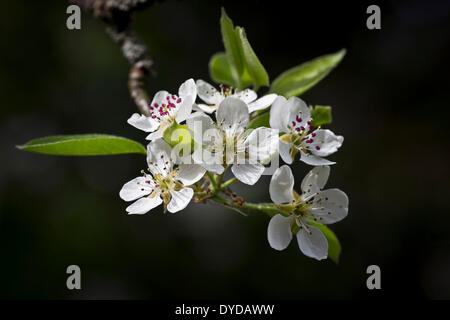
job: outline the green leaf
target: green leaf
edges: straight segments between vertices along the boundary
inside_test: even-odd
[[[27,151],[45,154],[72,156],[85,156],[106,155],[127,154],[131,153],[146,154],[146,149],[142,144],[126,138],[111,135],[101,134],[83,134],[79,135],[66,135],[45,137],[32,140],[23,145],[16,147],[22,150]]]
[[[246,68],[253,82],[255,92],[260,86],[269,86],[269,78],[267,73],[265,69],[259,60],[252,48],[246,36],[245,32],[243,28],[237,27],[236,30],[236,35],[239,41],[239,46],[243,55]]]
[[[233,77],[233,67],[230,63],[228,57],[225,53],[217,53],[211,57],[209,64],[209,69],[211,78],[217,83],[222,83],[231,86],[235,86],[235,81]],[[240,78],[240,83],[241,89],[250,86],[253,82],[247,70],[244,71]]]
[[[253,84],[253,81],[247,69],[248,68],[244,68],[244,71],[240,78],[240,84],[239,89],[247,88]]]
[[[332,122],[331,110],[331,106],[322,106],[318,105],[312,110],[311,115],[312,119],[312,125],[316,127],[320,126],[321,125],[328,124]]]
[[[228,59],[233,67],[232,69],[233,83],[235,87],[240,87],[240,78],[244,71],[244,62],[242,58],[237,38],[235,33],[234,26],[232,21],[227,15],[224,8],[222,8],[222,13],[220,21],[221,27],[222,38],[225,48]]]
[[[233,70],[228,58],[225,53],[215,53],[211,58],[209,64],[209,69],[211,78],[216,82],[226,84],[232,86],[234,85]]]
[[[341,246],[338,239],[334,233],[333,231],[332,231],[326,226],[325,225],[313,222],[308,223],[318,228],[325,236],[328,242],[328,256],[331,260],[337,264],[339,263],[339,258],[341,251]]]
[[[270,127],[269,121],[270,119],[270,112],[267,112],[263,114],[256,117],[252,120],[250,122],[248,126],[246,127],[249,129],[254,129],[260,127]]]
[[[295,67],[284,72],[273,81],[270,91],[284,96],[287,98],[299,95],[305,92],[316,84],[326,76],[333,68],[337,66],[344,56],[347,50],[343,49],[338,52],[331,54],[322,56]]]

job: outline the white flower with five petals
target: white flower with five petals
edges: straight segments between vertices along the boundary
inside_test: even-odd
[[[231,170],[236,178],[245,184],[252,185],[258,181],[265,169],[263,163],[277,153],[278,149],[278,131],[270,128],[260,127],[252,131],[246,130],[249,120],[248,105],[243,101],[234,97],[226,97],[219,105],[217,109],[216,116],[217,123],[214,123],[209,116],[201,112],[194,113],[187,121],[187,125],[192,134],[194,141],[203,148],[194,149],[193,158],[194,162],[200,164],[207,170],[218,174],[222,174],[227,166],[232,165]]]
[[[296,153],[300,152],[300,160],[308,164],[316,166],[325,165],[330,165],[336,163],[323,158],[337,151],[342,144],[344,139],[343,136],[337,136],[331,130],[318,129],[314,130],[314,128],[311,124],[311,112],[307,105],[300,99],[296,97],[292,97],[288,100],[281,96],[279,96],[272,105],[270,112],[270,126],[285,133],[280,139],[279,153],[285,163],[291,164]]]
[[[120,192],[120,197],[126,201],[136,201],[125,209],[130,214],[144,214],[164,202],[164,208],[170,212],[174,213],[183,209],[188,205],[194,194],[194,190],[188,186],[193,184],[201,179],[205,173],[205,169],[198,165],[194,164],[181,164],[174,170],[174,162],[171,156],[171,147],[162,139],[158,139],[151,142],[148,146],[148,154],[147,159],[149,174],[143,173],[144,175],[136,178],[126,183],[122,188]]]
[[[322,232],[316,227],[309,224],[310,221],[325,224],[329,224],[337,222],[346,217],[348,212],[348,198],[346,194],[338,189],[332,189],[322,190],[328,179],[330,167],[326,166],[315,167],[304,178],[301,185],[302,194],[300,195],[293,190],[294,182],[294,178],[289,166],[285,165],[278,168],[272,177],[269,188],[270,196],[272,200],[276,205],[278,209],[284,212],[287,216],[277,214],[271,218],[268,228],[268,240],[271,247],[277,250],[283,250],[288,246],[292,239],[294,229],[298,231],[296,235],[300,249],[306,256],[321,260],[327,258],[328,248],[328,243],[326,238]]]
[[[219,91],[208,83],[202,80],[197,80],[196,84],[197,86],[198,96],[207,104],[195,104],[198,108],[207,113],[213,113],[218,107],[221,102],[228,96],[240,99],[248,105],[248,109],[250,113],[257,110],[261,110],[267,108],[274,102],[278,95],[274,94],[269,94],[257,99],[257,94],[252,89],[237,90],[233,93],[231,88],[226,88]]]
[[[137,128],[146,132],[152,132],[145,138],[148,140],[152,140],[160,138],[163,136],[164,131],[174,123],[180,123],[185,120],[192,113],[192,107],[195,102],[197,94],[197,88],[193,79],[189,79],[182,84],[179,88],[178,95],[173,95],[166,91],[160,91],[156,93],[149,107],[150,116],[136,114],[135,112],[128,120],[128,123]]]

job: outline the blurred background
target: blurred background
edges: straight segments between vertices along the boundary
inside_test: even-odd
[[[0,120],[0,297],[6,299],[120,299],[254,298],[285,299],[380,298],[450,298],[450,218],[448,129],[449,87],[448,73],[450,10],[449,1],[414,1],[376,2],[381,8],[382,30],[368,30],[366,9],[372,2],[344,5],[340,2],[321,3],[283,1],[263,2],[162,1],[135,15],[134,28],[149,47],[156,64],[157,76],[151,79],[151,94],[164,88],[175,93],[180,83],[189,78],[209,80],[208,61],[213,54],[223,50],[219,26],[220,8],[223,4],[235,24],[245,27],[249,40],[272,79],[285,70],[317,56],[347,48],[347,54],[342,63],[321,82],[302,96],[307,103],[333,106],[333,123],[329,128],[345,137],[344,146],[329,159],[337,161],[327,186],[343,189],[350,198],[349,216],[332,227],[343,245],[340,263],[318,262],[302,255],[294,240],[285,252],[277,252],[269,247],[266,236],[269,217],[257,212],[245,217],[219,206],[191,204],[184,212],[163,215],[160,209],[143,216],[126,216],[126,205],[117,195],[123,184],[138,175],[146,165],[144,157],[137,155],[86,158],[56,157],[21,152],[14,147],[36,137],[59,134],[92,133],[116,134],[144,142],[145,134],[125,122],[136,109],[127,91],[128,65],[118,48],[105,33],[103,23],[82,12],[82,30],[66,30],[66,1],[10,1],[0,23],[3,45],[0,74],[1,99]],[[244,193],[249,201],[268,201],[268,177],[263,177],[254,188],[234,187],[238,193]],[[80,265],[82,273],[82,290],[69,291],[66,287],[66,267],[72,264]],[[382,290],[369,291],[366,287],[366,268],[373,264],[380,265]],[[298,186],[309,167],[299,162],[294,171]]]

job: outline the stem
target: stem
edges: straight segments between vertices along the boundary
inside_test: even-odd
[[[223,188],[221,186],[223,178],[223,175],[225,174],[220,174],[222,175],[215,175],[216,180],[214,181],[216,181],[216,185],[220,188],[218,188],[219,193]]]
[[[230,179],[225,182],[221,184],[220,189],[222,190],[226,188],[232,184],[236,182],[237,182],[237,178],[232,178]]]
[[[216,181],[213,175],[208,171],[206,173],[211,183],[212,189],[213,187],[213,192],[216,193],[217,191],[218,190]]]
[[[246,202],[240,205],[232,201],[222,197],[218,195],[213,195],[210,199],[215,201],[226,206],[232,207],[240,209],[241,208],[253,210],[262,211],[272,217],[273,216],[278,213],[282,214],[283,213],[279,210],[275,208],[274,204],[270,203],[258,203],[260,204],[250,203]]]

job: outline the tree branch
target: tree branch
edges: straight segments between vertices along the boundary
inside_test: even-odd
[[[134,32],[130,28],[120,31],[114,26],[107,26],[107,32],[111,37],[121,48],[123,54],[129,62],[131,66],[128,81],[128,86],[130,94],[135,103],[142,114],[149,115],[149,111],[148,107],[151,102],[147,90],[148,79],[152,67],[154,63],[148,52],[147,47],[139,40]]]
[[[69,0],[70,3],[78,5],[84,10],[92,14],[106,23],[107,27],[106,29],[111,38],[119,45],[124,56],[131,65],[129,74],[128,85],[129,91],[132,98],[142,114],[149,115],[148,105],[151,103],[147,90],[148,78],[152,69],[154,62],[150,55],[147,47],[136,35],[129,25],[131,21],[131,16],[134,11],[141,10],[153,4],[157,0]]]

